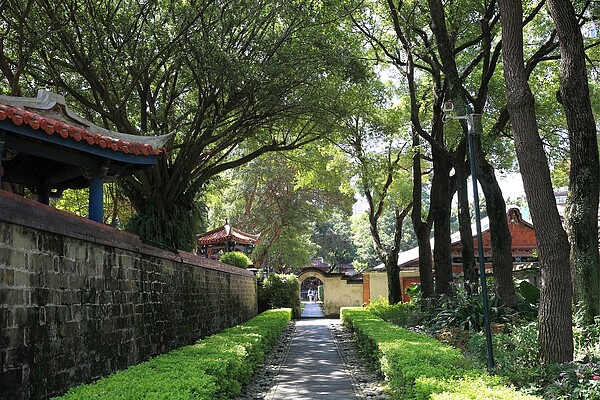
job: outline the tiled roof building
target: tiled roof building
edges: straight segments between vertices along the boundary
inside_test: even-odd
[[[23,185],[38,194],[38,201],[48,204],[50,195],[59,195],[64,189],[90,187],[90,218],[102,223],[102,182],[114,177],[130,174],[135,170],[155,164],[158,158],[166,153],[165,143],[172,135],[152,136],[144,136],[111,131],[96,125],[80,116],[68,108],[62,95],[40,90],[36,98],[0,96],[0,181]]]

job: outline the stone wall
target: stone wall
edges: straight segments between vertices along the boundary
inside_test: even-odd
[[[42,399],[63,393],[68,387],[93,380],[142,361],[150,357],[193,342],[197,339],[249,319],[257,313],[256,280],[250,272],[218,263],[187,253],[164,250],[142,243],[138,237],[0,191],[0,399]]]

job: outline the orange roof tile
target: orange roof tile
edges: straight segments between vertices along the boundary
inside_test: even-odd
[[[222,243],[233,241],[244,244],[257,244],[260,235],[254,235],[243,232],[226,224],[202,235],[197,238],[198,244],[202,245]]]
[[[106,136],[81,128],[74,126],[62,121],[17,107],[0,104],[0,121],[9,119],[14,125],[19,126],[23,124],[27,125],[34,130],[42,130],[48,135],[58,135],[65,139],[71,139],[79,142],[85,140],[90,146],[98,146],[101,148],[108,148],[115,151],[137,155],[159,155],[167,152],[165,147],[156,148],[148,144],[128,141]]]

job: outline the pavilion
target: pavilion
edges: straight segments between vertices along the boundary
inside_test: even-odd
[[[229,225],[227,219],[225,224],[208,232],[197,236],[198,254],[202,255],[208,258],[217,260],[223,253],[234,251],[239,251],[245,254],[249,254],[259,241],[260,235],[246,233]]]
[[[158,158],[166,154],[165,142],[173,135],[145,136],[115,132],[98,126],[78,115],[68,108],[62,95],[40,89],[36,98],[0,96],[0,183],[5,182],[23,185],[36,194],[38,201],[48,205],[50,197],[58,196],[66,189],[78,189],[89,187],[89,219],[103,223],[103,182],[120,176],[132,174],[136,170],[156,164]]]

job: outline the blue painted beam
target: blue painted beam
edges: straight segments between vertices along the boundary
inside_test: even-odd
[[[143,155],[136,155],[132,153],[126,153],[119,151],[115,151],[109,148],[101,148],[100,146],[88,144],[86,140],[77,141],[71,138],[63,138],[58,133],[51,135],[47,135],[44,130],[35,130],[25,124],[19,125],[15,125],[9,120],[0,121],[0,129],[4,129],[7,132],[12,132],[26,137],[33,138],[46,142],[73,149],[80,151],[84,153],[91,154],[104,158],[125,163],[141,165],[151,165],[157,163],[157,156],[152,154],[147,156]]]

